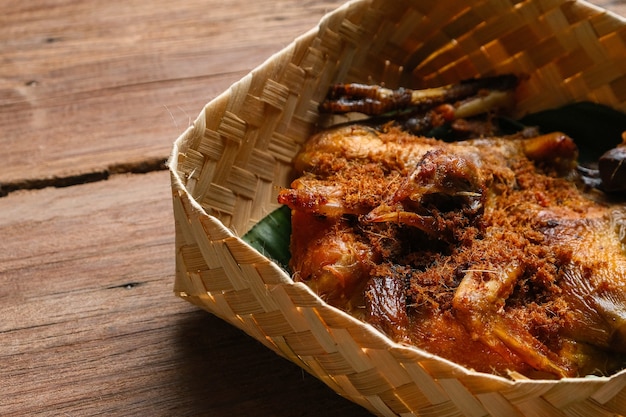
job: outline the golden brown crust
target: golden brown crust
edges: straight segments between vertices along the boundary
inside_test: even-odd
[[[450,143],[414,136],[388,126],[381,132],[357,126],[320,133],[307,143],[296,164],[303,173],[278,199],[293,209],[292,268],[297,279],[307,282],[326,300],[373,324],[398,342],[410,343],[477,370],[504,374],[512,370],[529,376],[558,377],[611,372],[622,365],[626,330],[626,297],[621,289],[626,285],[626,260],[615,222],[624,206],[590,198],[568,177],[575,162],[576,149],[569,137],[555,136],[529,139],[493,138]]]

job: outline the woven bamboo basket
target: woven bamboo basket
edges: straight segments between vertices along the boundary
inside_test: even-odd
[[[224,319],[308,371],[342,395],[380,416],[606,416],[626,413],[626,371],[607,377],[548,380],[509,379],[472,371],[421,350],[394,343],[377,330],[326,304],[302,283],[295,283],[284,270],[241,240],[241,236],[275,208],[278,189],[291,183],[291,160],[316,127],[319,104],[331,84],[338,82],[384,83],[388,87],[422,88],[448,84],[462,79],[506,73],[526,73],[529,77],[517,103],[520,114],[542,110],[581,100],[595,101],[626,112],[626,20],[583,1],[557,0],[475,0],[469,3],[455,0],[354,0],[325,16],[315,28],[307,32],[206,105],[193,124],[176,140],[170,162],[176,232],[176,295]]]

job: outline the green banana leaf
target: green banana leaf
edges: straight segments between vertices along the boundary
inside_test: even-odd
[[[281,206],[262,219],[249,231],[242,237],[242,239],[268,258],[272,260],[288,271],[288,263],[291,256],[290,251],[291,219],[291,210],[286,206]]]

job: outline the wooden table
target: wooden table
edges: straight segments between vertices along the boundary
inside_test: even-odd
[[[193,121],[203,105],[300,34],[314,26],[322,15],[340,5],[340,0],[263,0],[255,1],[189,0],[176,5],[162,0],[115,0],[99,2],[50,0],[3,1],[0,19],[0,139],[2,146],[0,180],[0,416],[46,415],[65,416],[107,415],[316,416],[368,416],[366,411],[342,398],[314,378],[233,327],[173,296],[174,236],[169,177],[164,165],[174,139]],[[594,3],[626,16],[626,1],[594,0]]]

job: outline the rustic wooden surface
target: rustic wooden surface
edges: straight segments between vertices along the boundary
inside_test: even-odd
[[[367,412],[335,394],[322,383],[222,321],[173,296],[174,235],[168,172],[162,169],[173,142],[207,102],[298,35],[313,27],[324,13],[340,5],[340,0],[187,1],[177,5],[161,0],[118,0],[99,2],[59,0],[3,1],[0,17],[0,141],[3,153],[0,169],[0,325],[0,416],[46,415],[77,416],[95,415],[210,416],[368,416]],[[626,16],[626,1],[594,0],[596,4]]]

